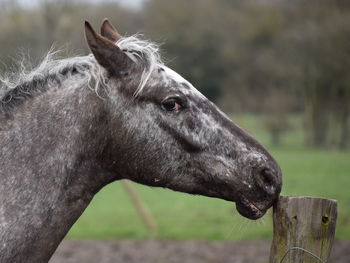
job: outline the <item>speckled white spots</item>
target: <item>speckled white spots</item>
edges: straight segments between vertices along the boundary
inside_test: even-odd
[[[236,147],[239,149],[240,149],[241,152],[248,152],[247,145],[243,142],[239,140],[235,140],[235,142],[234,142]]]
[[[242,180],[242,184],[246,185],[250,190],[252,187],[252,185],[245,180]]]
[[[258,163],[262,163],[266,161],[267,161],[267,156],[259,152],[255,151],[251,151],[247,153],[246,158],[248,160]]]
[[[4,213],[4,209],[2,208],[0,208],[0,228],[3,228],[7,226],[8,225],[8,221],[7,223]]]

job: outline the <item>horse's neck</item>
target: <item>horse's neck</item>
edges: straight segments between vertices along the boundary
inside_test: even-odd
[[[102,153],[97,149],[102,149],[103,139],[99,140],[97,127],[103,129],[103,119],[90,112],[97,112],[102,109],[87,107],[97,107],[93,102],[85,100],[90,96],[75,96],[71,94],[64,99],[64,94],[57,93],[42,95],[41,101],[37,98],[18,109],[14,109],[13,118],[8,118],[6,122],[0,123],[0,227],[0,262],[47,262],[62,239],[76,220],[82,213],[94,195],[106,182],[104,173],[96,161]]]

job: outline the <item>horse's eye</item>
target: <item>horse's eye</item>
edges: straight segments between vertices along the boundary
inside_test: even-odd
[[[167,111],[179,111],[182,107],[182,105],[179,99],[177,98],[171,98],[164,100],[162,103],[162,108],[166,110]]]

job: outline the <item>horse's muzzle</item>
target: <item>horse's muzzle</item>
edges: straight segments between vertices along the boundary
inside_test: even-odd
[[[274,162],[270,167],[268,166],[261,167],[257,169],[253,169],[252,175],[254,183],[251,187],[250,191],[245,194],[241,194],[236,202],[236,207],[238,212],[243,216],[253,220],[261,218],[277,199],[281,191],[282,181],[281,171],[278,165]]]

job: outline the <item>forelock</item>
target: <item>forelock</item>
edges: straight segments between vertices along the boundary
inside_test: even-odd
[[[143,70],[139,84],[133,96],[138,96],[142,91],[151,77],[152,72],[158,68],[163,66],[164,64],[161,58],[159,51],[159,45],[150,41],[142,39],[140,35],[132,35],[134,36],[124,37],[120,39],[115,44],[132,59],[136,63],[143,65]]]

